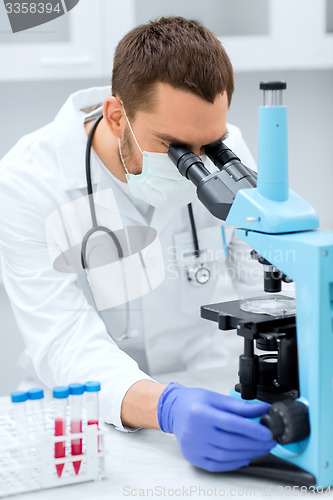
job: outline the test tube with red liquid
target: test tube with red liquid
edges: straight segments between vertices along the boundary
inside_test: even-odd
[[[83,394],[85,389],[84,384],[74,383],[69,385],[70,397],[70,411],[71,433],[82,433],[82,408]],[[71,452],[72,456],[81,455],[82,453],[82,438],[76,438],[71,440]],[[73,461],[73,465],[75,474],[78,474],[80,469],[81,464],[81,460]]]
[[[92,425],[96,425],[99,431],[99,400],[100,382],[96,381],[89,381],[85,383],[86,398],[87,418],[87,424],[88,426]],[[98,452],[100,450],[99,436],[98,438]]]
[[[69,387],[60,387],[53,388],[53,406],[54,424],[55,436],[66,436],[66,412],[69,393]],[[66,454],[66,441],[55,442],[54,450],[54,458],[64,458]],[[65,463],[61,463],[56,465],[56,470],[59,477],[61,477]]]

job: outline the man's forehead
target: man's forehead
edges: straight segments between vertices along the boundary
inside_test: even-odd
[[[219,94],[212,103],[193,93],[174,88],[167,84],[158,84],[154,98],[154,104],[151,110],[147,111],[139,110],[136,112],[135,121],[139,123],[145,133],[166,143],[179,143],[196,147],[205,145],[218,140],[225,136],[226,132],[226,122],[228,106],[227,93]]]
[[[148,120],[150,127],[152,133],[169,142],[178,142],[187,143],[191,137],[194,142],[199,142],[206,137],[209,138],[213,136],[216,140],[224,135],[226,131],[226,121],[228,106],[228,101],[226,93],[219,94],[212,103],[193,93],[174,88],[167,84],[158,84],[156,91],[154,108]]]
[[[173,119],[185,123],[193,121],[200,121],[203,126],[207,126],[212,120],[216,121],[221,119],[227,114],[228,106],[228,101],[226,93],[219,94],[212,103],[193,93],[184,91],[165,85],[160,92],[157,93],[154,108],[154,112],[163,119]]]
[[[226,128],[224,125],[222,134],[214,131],[213,131],[208,135],[198,135],[198,140],[193,136],[186,137],[181,135],[169,134],[161,132],[152,129],[152,134],[158,139],[168,144],[183,144],[188,145],[193,144],[197,142],[202,146],[218,140],[225,140],[228,133]]]

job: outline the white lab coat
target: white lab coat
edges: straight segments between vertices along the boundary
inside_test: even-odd
[[[83,124],[85,114],[81,109],[104,100],[109,88],[93,88],[77,92],[70,96],[52,123],[21,139],[0,162],[0,242],[3,282],[11,302],[16,319],[38,377],[48,387],[96,379],[101,381],[101,415],[105,420],[123,430],[120,418],[121,403],[128,389],[136,382],[158,373],[209,366],[222,366],[233,356],[239,355],[240,339],[228,332],[219,332],[216,324],[200,318],[200,305],[237,298],[229,271],[235,267],[232,250],[247,251],[250,249],[233,236],[234,229],[225,225],[226,242],[229,247],[229,258],[221,257],[214,263],[214,255],[209,263],[212,276],[208,284],[193,286],[181,274],[175,256],[175,242],[179,236],[190,231],[187,207],[179,209],[155,209],[150,225],[157,230],[165,262],[165,277],[161,284],[148,293],[130,303],[130,325],[131,339],[116,343],[108,333],[121,333],[124,323],[124,307],[96,312],[83,274],[63,273],[53,269],[45,233],[45,223],[49,216],[65,204],[86,196],[85,162],[86,134]],[[92,157],[92,174],[94,193],[112,187],[124,225],[147,225],[138,205],[125,189],[121,189],[111,174]],[[238,128],[229,125],[228,144],[250,168],[256,167]],[[192,205],[199,236],[201,230],[221,226],[222,222],[214,218],[197,199]],[[242,274],[240,281],[247,281]]]

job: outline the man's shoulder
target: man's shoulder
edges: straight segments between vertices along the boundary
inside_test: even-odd
[[[40,153],[48,143],[48,148],[49,152],[53,148],[52,131],[52,122],[40,128],[35,131],[25,135],[21,138],[18,141],[6,154],[0,161],[0,178],[2,179],[7,176],[10,172],[14,173],[15,170],[20,169],[25,166],[27,167],[34,155],[36,159],[36,163],[38,163],[37,159],[39,155],[35,153]]]
[[[85,136],[82,125],[83,121],[82,116],[88,112],[87,106],[99,104],[107,94],[108,87],[93,87],[86,89],[80,90],[70,95],[60,109],[54,119],[46,125],[34,131],[23,136],[7,153],[0,161],[0,178],[4,175],[8,175],[8,170],[12,172],[23,169],[28,175],[32,170],[36,175],[36,170],[42,175],[52,168],[52,160],[62,159],[68,157],[72,152],[72,146],[82,141]],[[31,164],[35,165],[31,170]],[[40,166],[41,172],[38,171]],[[63,156],[60,150],[63,151]]]
[[[60,178],[56,147],[54,142],[52,121],[51,123],[33,132],[22,137],[0,161],[0,211],[11,212],[11,219],[18,218],[20,211],[28,211],[32,216],[37,213],[49,214],[56,206],[56,199],[63,201],[64,193],[62,182]]]
[[[237,126],[228,122],[227,125],[227,137],[225,141],[227,143],[228,141],[233,143],[236,144],[242,141],[243,137],[241,129]]]
[[[227,123],[227,128],[228,134],[226,140],[224,141],[229,148],[235,153],[239,156],[240,160],[248,167],[255,171],[257,171],[256,163],[252,153],[249,148],[243,136],[241,129],[233,124]]]

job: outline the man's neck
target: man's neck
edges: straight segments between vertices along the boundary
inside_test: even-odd
[[[118,140],[108,129],[103,119],[102,119],[98,125],[93,137],[92,146],[96,154],[109,171],[117,178],[123,182],[127,182],[125,172],[120,160],[118,146]],[[87,134],[87,136],[94,122],[94,120],[87,122],[84,126]]]

